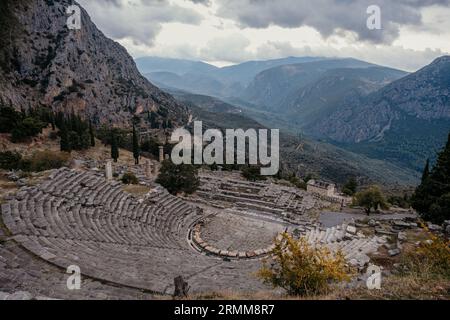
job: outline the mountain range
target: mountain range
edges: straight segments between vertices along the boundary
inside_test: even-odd
[[[449,101],[450,75],[450,57],[444,56],[413,74],[351,58],[344,59],[307,57],[303,59],[289,58],[257,63],[258,67],[247,73],[248,77],[244,80],[236,76],[231,78],[236,87],[223,90],[223,80],[216,74],[223,74],[232,67],[220,68],[213,67],[207,76],[191,68],[187,74],[180,72],[174,77],[160,70],[147,76],[166,89],[179,89],[193,93],[201,93],[219,98],[247,112],[248,116],[252,117],[267,126],[280,127],[294,134],[305,134],[313,138],[324,140],[335,145],[376,159],[385,160],[418,171],[422,170],[427,158],[432,158],[443,145],[450,129],[450,105]],[[234,65],[233,70],[244,70],[255,62]],[[208,81],[205,76],[212,77]]]
[[[436,59],[433,63],[414,73],[398,80],[368,95],[354,101],[345,101],[315,124],[309,126],[306,130],[316,136],[326,137],[338,142],[352,150],[366,154],[373,157],[381,157],[397,163],[402,163],[417,170],[422,169],[424,161],[441,149],[450,130],[450,56],[444,56]]]
[[[283,172],[296,172],[304,177],[309,175],[337,183],[341,185],[348,181],[349,177],[356,177],[359,183],[364,185],[371,184],[379,184],[390,190],[397,191],[417,184],[418,174],[412,170],[385,161],[372,159],[330,144],[303,137],[297,136],[283,131],[280,135],[280,144],[281,164]],[[177,99],[188,106],[192,112],[195,120],[202,120],[204,128],[218,128],[224,130],[228,128],[257,129],[267,127],[249,117],[245,111],[212,97],[193,94],[177,90],[169,92]]]
[[[220,97],[228,97],[239,96],[247,87],[257,74],[263,71],[277,66],[322,60],[324,58],[314,57],[292,57],[263,61],[250,61],[235,65],[219,68],[203,62],[189,60],[154,57],[143,57],[135,60],[139,69],[150,81],[164,88],[180,89],[194,93]]]

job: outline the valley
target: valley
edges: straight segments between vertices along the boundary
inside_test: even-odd
[[[280,128],[291,135],[308,137],[374,159],[388,162],[420,173],[427,159],[433,160],[435,153],[445,144],[446,134],[450,129],[450,119],[448,113],[449,90],[448,83],[448,70],[450,63],[449,57],[441,57],[418,72],[412,74],[399,70],[379,66],[353,59],[343,59],[317,58],[292,64],[293,59],[277,60],[280,65],[263,70],[255,74],[253,80],[239,83],[248,85],[244,88],[231,93],[203,90],[200,95],[212,96],[228,103],[241,113],[269,127]],[[177,90],[186,94],[197,91],[174,82],[161,80],[160,85],[175,95]],[[246,70],[246,63],[233,68]],[[189,73],[203,74],[191,68]],[[237,84],[241,78],[235,76],[234,80]],[[215,69],[211,74],[224,71]],[[222,106],[227,110],[231,106]],[[437,110],[432,115],[431,110]]]

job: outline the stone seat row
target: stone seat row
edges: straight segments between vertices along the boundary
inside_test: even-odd
[[[120,185],[113,183],[106,183],[101,177],[95,176],[91,177],[86,173],[77,173],[61,169],[57,174],[52,176],[53,184],[45,183],[37,188],[28,188],[20,192],[20,196],[4,206],[3,210],[7,216],[6,220],[11,224],[11,229],[17,233],[63,237],[74,239],[78,237],[83,240],[96,239],[118,243],[140,243],[144,245],[148,243],[180,245],[179,234],[183,232],[187,233],[188,223],[192,223],[194,219],[189,220],[189,215],[193,213],[192,208],[175,197],[168,197],[162,198],[160,203],[153,205],[138,202],[121,190]],[[66,193],[58,193],[53,186],[61,186],[65,183],[69,191],[78,186],[82,188],[73,192],[84,193],[85,189],[104,190],[103,194],[109,194],[99,201],[97,200],[91,205],[66,197]],[[70,180],[63,183],[61,180]],[[143,235],[137,238],[136,234]]]
[[[375,253],[387,240],[383,237],[366,237],[362,234],[357,232],[356,227],[345,223],[343,225],[335,227],[323,229],[319,227],[309,228],[308,230],[304,230],[299,237],[303,237],[311,246],[324,246],[331,250],[330,251],[335,253],[339,251],[344,255],[346,260],[352,265],[362,268],[370,261],[368,254]]]
[[[59,206],[51,200],[37,203],[30,201],[20,201],[14,200],[8,204],[3,205],[2,210],[5,222],[10,230],[15,234],[38,235],[62,238],[99,241],[114,243],[125,243],[130,244],[167,246],[178,247],[179,243],[169,234],[154,226],[120,216],[111,214],[104,214],[100,209],[84,208],[79,205],[70,208]]]
[[[237,283],[236,274],[228,275],[231,266],[218,259],[214,259],[208,256],[196,253],[192,250],[184,249],[175,250],[166,248],[148,247],[91,241],[51,238],[40,236],[27,236],[21,235],[14,238],[28,250],[35,253],[42,258],[64,269],[71,265],[76,265],[80,266],[82,274],[91,278],[114,283],[119,285],[146,290],[160,294],[169,294],[173,292],[173,279],[182,273],[194,288],[199,288],[206,285],[202,270],[210,270],[214,271],[214,277],[208,276],[207,284],[212,288],[226,289],[231,284],[230,280]],[[236,265],[232,267],[237,274],[243,274],[249,272],[244,265]]]
[[[227,263],[219,258],[200,254],[191,248],[187,240],[188,230],[203,216],[202,212],[165,192],[159,192],[144,199],[138,199],[122,191],[121,183],[109,182],[94,172],[81,172],[64,169],[54,171],[48,180],[38,186],[21,189],[17,196],[1,206],[3,221],[17,243],[47,262],[65,269],[71,265],[80,266],[82,274],[92,278],[132,288],[144,289],[156,293],[173,293],[173,278],[183,274],[193,287],[203,291],[224,290],[231,288],[241,289],[247,291],[260,286],[259,281],[251,277],[251,273],[255,272],[259,265],[245,262],[241,264]]]

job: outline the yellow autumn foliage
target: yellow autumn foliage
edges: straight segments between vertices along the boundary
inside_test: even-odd
[[[428,241],[422,241],[418,247],[413,250],[408,251],[403,262],[408,271],[419,273],[426,273],[430,275],[443,276],[448,279],[450,279],[450,240],[447,240],[430,232],[426,225],[422,223],[422,227],[427,234]]]
[[[328,248],[324,247],[312,248],[305,239],[295,240],[289,234],[285,233],[281,239],[276,240],[272,257],[268,260],[264,261],[262,268],[258,271],[257,276],[267,284],[271,285],[275,288],[279,287],[285,289],[289,295],[296,296],[311,296],[325,293],[329,287],[330,283],[350,280],[349,270],[346,264],[343,254],[339,252],[334,254],[330,252]]]

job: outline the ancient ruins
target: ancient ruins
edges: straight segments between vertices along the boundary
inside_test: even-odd
[[[312,246],[327,246],[333,253],[341,249],[350,265],[362,268],[370,262],[368,255],[387,242],[385,236],[365,237],[351,222],[325,229],[313,216],[321,209],[337,203],[333,198],[295,188],[278,185],[271,182],[249,182],[242,179],[239,173],[200,171],[201,188],[194,196],[176,198],[154,182],[159,164],[148,161],[133,169],[141,184],[149,187],[150,192],[140,197],[124,191],[123,184],[113,178],[113,173],[123,173],[131,170],[106,162],[104,171],[97,169],[78,170],[65,168],[53,171],[40,185],[22,187],[18,193],[1,206],[4,225],[15,245],[2,247],[0,256],[9,258],[0,262],[1,277],[17,280],[7,281],[13,290],[18,291],[17,277],[21,273],[21,283],[42,285],[42,297],[83,298],[92,297],[135,298],[156,295],[171,295],[175,292],[174,279],[180,276],[189,283],[192,293],[204,293],[228,290],[243,293],[272,289],[265,286],[255,276],[262,259],[270,255],[274,247],[274,239],[284,232],[289,232],[298,238],[305,237]],[[65,270],[72,265],[78,266],[87,283],[80,291],[66,291],[64,287]],[[55,284],[55,288],[41,283],[45,280]]]

